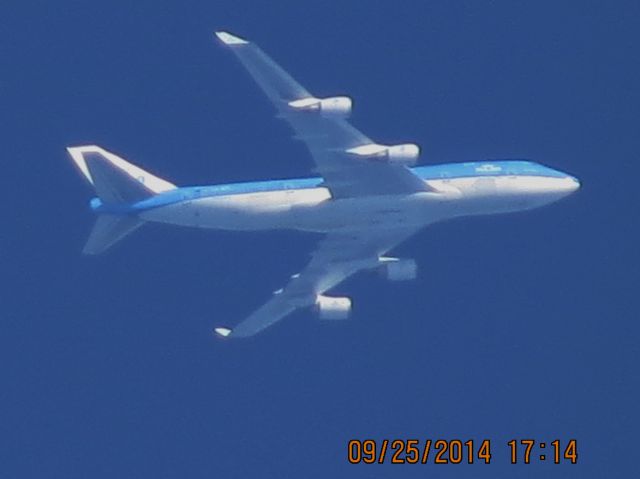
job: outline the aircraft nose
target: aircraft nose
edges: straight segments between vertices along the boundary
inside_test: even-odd
[[[570,193],[577,191],[581,186],[581,184],[578,178],[571,176],[567,176],[568,183],[567,187]]]
[[[571,175],[567,175],[555,184],[554,190],[559,197],[564,197],[569,195],[573,193],[579,189],[581,185],[579,180]]]

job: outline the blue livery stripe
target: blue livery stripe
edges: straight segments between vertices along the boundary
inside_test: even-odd
[[[165,192],[131,205],[117,207],[117,213],[136,212],[200,198],[285,190],[292,189],[309,189],[321,186],[323,182],[323,178],[304,178],[300,179],[273,180],[202,186],[183,187]],[[523,160],[491,161],[443,164],[439,165],[429,165],[412,168],[413,173],[425,180],[453,179],[471,177],[524,176],[535,176],[565,178],[567,174],[534,162]],[[98,200],[94,198],[90,204],[93,210],[104,212],[109,208]]]

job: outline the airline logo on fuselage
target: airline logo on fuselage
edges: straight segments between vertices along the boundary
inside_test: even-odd
[[[490,164],[484,164],[480,166],[475,168],[475,171],[479,173],[487,173],[498,172],[502,170],[502,167],[496,165]]]

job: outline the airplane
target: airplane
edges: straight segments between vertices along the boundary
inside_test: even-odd
[[[581,182],[573,176],[538,163],[524,160],[484,161],[416,166],[421,148],[413,143],[392,145],[376,143],[349,123],[353,100],[346,96],[319,98],[310,93],[253,43],[224,31],[215,32],[220,43],[234,54],[273,104],[279,117],[292,126],[296,139],[305,143],[312,157],[318,177],[184,187],[179,187],[132,164],[113,153],[95,145],[67,147],[70,157],[98,194],[89,204],[98,217],[83,251],[87,254],[101,253],[146,222],[155,222],[192,227],[239,231],[286,229],[323,234],[306,267],[292,276],[284,287],[274,292],[268,301],[235,327],[220,325],[213,329],[222,338],[240,338],[253,336],[299,309],[313,308],[322,320],[345,320],[351,315],[352,299],[324,294],[359,271],[380,271],[390,281],[414,280],[418,274],[416,260],[386,256],[389,251],[430,224],[457,217],[505,213],[528,210],[552,203],[578,190]]]

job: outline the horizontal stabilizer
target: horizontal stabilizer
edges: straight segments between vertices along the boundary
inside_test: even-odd
[[[94,255],[101,253],[142,225],[144,221],[138,218],[131,216],[101,215],[97,219],[83,250],[83,254]]]

